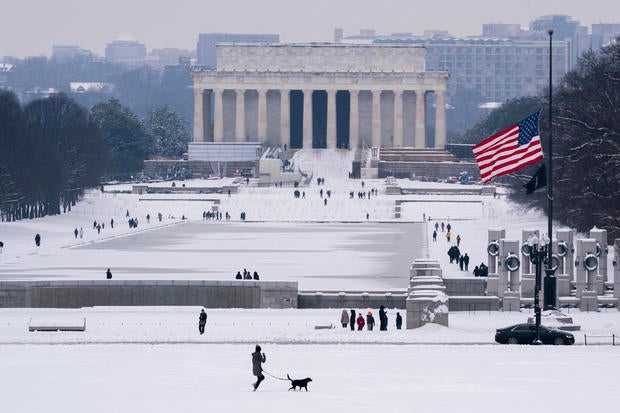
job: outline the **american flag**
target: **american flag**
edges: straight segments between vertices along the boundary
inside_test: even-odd
[[[482,181],[487,182],[493,178],[511,173],[527,165],[533,164],[544,158],[539,135],[538,122],[540,110],[521,121],[475,145],[472,149],[479,167]]]

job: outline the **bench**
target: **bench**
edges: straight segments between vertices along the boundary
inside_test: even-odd
[[[66,318],[58,320],[42,318],[31,318],[29,322],[29,331],[85,331],[86,325],[86,320],[82,317]]]

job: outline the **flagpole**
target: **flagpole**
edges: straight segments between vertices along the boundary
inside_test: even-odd
[[[552,230],[553,210],[553,193],[552,162],[553,155],[552,148],[552,106],[552,37],[554,32],[553,28],[548,30],[549,38],[549,116],[548,139],[548,151],[547,191],[548,205],[548,233],[549,241],[547,263],[545,271],[545,286],[544,308],[556,308],[556,279],[554,275],[553,263],[552,259],[553,255],[553,234]]]

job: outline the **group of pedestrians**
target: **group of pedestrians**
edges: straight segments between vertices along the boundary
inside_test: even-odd
[[[371,310],[367,311],[366,318],[360,313],[356,313],[356,310],[352,309],[348,311],[343,308],[341,315],[341,324],[343,328],[347,328],[348,325],[351,331],[355,331],[357,326],[358,331],[363,331],[365,326],[368,331],[373,331],[376,322]],[[380,324],[379,329],[382,331],[386,331],[388,326],[388,319],[387,312],[384,306],[381,304],[379,311],[379,322]],[[402,324],[402,317],[398,311],[396,317],[396,328],[401,330]]]
[[[461,271],[468,271],[468,267],[470,259],[467,253],[462,254],[457,245],[452,245],[449,249],[447,253],[450,259],[450,264],[454,263],[459,267]]]
[[[235,279],[240,280],[260,280],[259,275],[256,270],[252,273],[246,269],[244,267],[243,271],[243,275],[239,270],[235,275]]]

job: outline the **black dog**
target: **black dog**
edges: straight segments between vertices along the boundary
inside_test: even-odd
[[[305,388],[307,392],[308,391],[307,384],[313,380],[311,378],[307,378],[296,380],[291,379],[287,373],[287,378],[291,381],[291,385],[292,385],[290,389],[296,390],[298,386],[300,390],[303,388]]]

